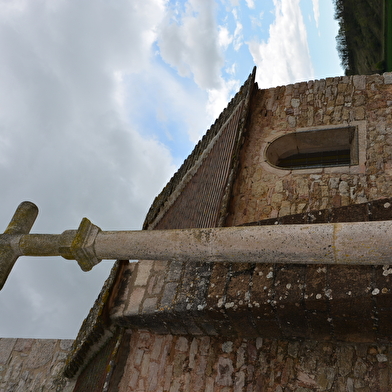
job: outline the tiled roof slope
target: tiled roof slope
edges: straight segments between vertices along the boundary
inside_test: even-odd
[[[210,187],[211,183],[217,184],[221,188],[225,186],[225,179],[218,179],[216,176],[228,175],[228,169],[227,164],[230,164],[231,155],[234,147],[235,139],[238,135],[238,124],[242,122],[243,109],[248,101],[254,84],[256,68],[255,67],[246,81],[215,122],[195,147],[191,153],[161,192],[155,199],[148,212],[142,229],[151,229],[155,227],[163,216],[170,208],[174,203],[178,196],[184,189],[194,175],[199,171],[199,176],[204,175],[202,180],[205,186],[201,187],[199,183],[198,189]],[[208,219],[201,221],[195,221],[203,215],[205,219],[206,212],[200,215],[200,209],[194,215],[194,219],[190,218],[184,220],[182,215],[181,223],[181,227],[202,227],[215,226],[214,220],[217,218],[213,215]],[[211,202],[206,194],[197,194],[199,207],[204,205],[211,204]],[[207,162],[201,170],[204,171],[203,175],[199,170],[199,165],[206,159],[206,155],[214,155],[214,162]],[[212,202],[210,207],[210,211],[206,213],[214,215],[212,210],[219,208],[220,200]],[[174,223],[166,224],[161,223],[160,228],[180,228]],[[205,169],[211,164],[218,165],[218,167],[214,167],[207,173]],[[192,192],[197,188],[191,189],[188,188],[188,192]],[[180,212],[176,207],[176,214]],[[213,154],[209,153],[214,149]],[[219,195],[218,199],[223,197]]]

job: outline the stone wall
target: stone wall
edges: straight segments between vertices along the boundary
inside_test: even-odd
[[[155,294],[153,283],[158,275],[155,269],[164,267],[160,264],[151,264],[151,283],[147,287],[133,286],[124,303],[113,309],[112,318],[117,325],[126,328],[139,328],[163,334],[189,334],[197,336],[256,337],[309,339],[324,341],[354,341],[361,342],[390,341],[392,324],[391,311],[392,286],[391,269],[387,266],[348,266],[253,264],[246,263],[240,264],[219,263],[214,265],[203,264],[183,275],[177,274],[177,280],[164,282],[168,275],[163,275]],[[166,263],[168,274],[173,274],[176,263]],[[143,299],[144,294],[151,296]]]
[[[391,340],[392,284],[392,270],[389,266],[339,265],[250,264],[244,256],[244,263],[200,263],[184,268],[183,264],[175,261],[146,261],[132,265],[134,272],[124,280],[124,291],[111,311],[111,318],[117,324],[125,328],[131,327],[140,328],[160,333],[239,337],[297,338],[314,340],[371,342]],[[392,219],[392,198],[365,203],[293,215],[257,222],[258,225],[267,224],[271,225],[338,222],[363,222]]]
[[[121,391],[240,391],[302,392],[315,391],[367,392],[392,390],[390,362],[392,271],[388,266],[369,267],[274,265],[251,265],[244,259],[242,264],[217,263],[213,264],[200,263],[190,267],[176,261],[145,261],[130,265],[123,277],[122,290],[111,310],[111,320],[121,328],[135,328],[130,340]],[[390,219],[391,200],[380,201],[375,210],[372,201],[390,197],[392,186],[392,73],[383,75],[343,77],[254,91],[243,146],[239,157],[240,165],[234,185],[226,225],[230,226],[270,219],[269,224],[305,223],[304,216],[319,222],[343,218],[352,221],[373,220],[372,211],[377,211],[377,220]],[[280,170],[266,162],[265,149],[276,138],[293,132],[354,126],[358,131],[359,164],[350,166],[294,170]],[[337,209],[348,207],[352,211],[347,218]]]
[[[204,392],[304,392],[320,391],[341,392],[386,392],[391,390],[392,380],[392,349],[391,345],[375,344],[337,344],[326,342],[301,342],[258,338],[254,339],[237,339],[229,340],[217,337],[204,337],[157,335],[141,331],[132,333],[129,343],[129,359],[119,386],[112,385],[111,390],[123,392],[138,391],[161,392],[199,391]]]
[[[351,220],[365,220],[355,207],[392,194],[392,174],[390,167],[392,158],[392,73],[383,75],[343,77],[314,81],[266,90],[253,90],[245,140],[241,151],[239,172],[234,184],[227,226],[243,224],[269,218],[289,216],[306,211],[318,211],[320,224],[327,217],[321,211],[352,206]],[[351,269],[317,266],[302,266],[250,265],[245,262],[237,265],[221,264],[211,265],[200,263],[191,267],[172,260],[159,262],[143,261],[129,267],[129,275],[124,278],[124,290],[118,298],[117,305],[111,309],[112,321],[123,327],[148,328],[159,333],[223,335],[235,335],[246,329],[248,336],[260,335],[279,337],[351,339],[355,335],[361,335],[367,341],[386,337],[388,328],[375,325],[375,313],[383,315],[381,324],[389,326],[388,313],[383,306],[379,308],[371,293],[376,289],[380,290],[382,298],[391,296],[389,277],[383,275],[382,267],[364,267]],[[277,169],[266,162],[264,152],[269,143],[279,137],[299,130],[355,126],[359,135],[359,164],[352,166],[290,170]],[[381,204],[385,216],[389,216],[390,201]],[[339,292],[335,284],[346,281],[345,291]],[[357,303],[367,306],[349,306],[355,296]],[[331,306],[328,296],[332,289],[334,301]],[[367,322],[359,322],[365,314]],[[299,222],[284,223],[306,223],[301,217]],[[348,312],[339,311],[343,306]],[[179,213],[176,218],[181,219],[183,215]]]
[[[32,339],[12,339],[0,338],[0,391],[8,392],[65,391],[72,391],[72,382],[68,381],[60,377],[60,374],[72,345],[73,340]]]
[[[301,83],[255,92],[252,99],[251,116],[245,143],[241,155],[240,173],[235,183],[230,215],[225,223],[229,226],[313,210],[349,205],[391,196],[392,190],[392,74],[388,73],[383,75],[340,77]],[[266,162],[265,150],[271,142],[280,136],[298,131],[324,129],[331,127],[345,127],[354,126],[358,128],[360,136],[359,144],[360,164],[356,166],[297,170],[284,170],[275,168]]]

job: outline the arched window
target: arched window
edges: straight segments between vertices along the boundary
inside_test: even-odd
[[[280,137],[275,140],[267,147],[266,154],[267,161],[272,165],[278,168],[291,170],[298,169],[339,166],[358,165],[358,141],[357,132],[355,127],[347,127],[345,128],[339,128],[298,132],[288,134]]]

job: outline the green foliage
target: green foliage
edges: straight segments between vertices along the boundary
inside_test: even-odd
[[[383,49],[383,30],[384,0],[334,0],[335,8],[335,18],[339,23],[339,31],[336,38],[337,42],[337,49],[339,53],[342,65],[347,75],[356,74],[366,74],[383,71],[379,68],[382,63],[384,56]]]
[[[385,60],[383,60],[379,62],[376,65],[376,69],[381,72],[383,72],[385,69]]]

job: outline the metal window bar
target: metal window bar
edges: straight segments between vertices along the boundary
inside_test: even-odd
[[[350,149],[344,150],[324,151],[312,153],[305,153],[295,154],[285,158],[280,159],[277,163],[278,168],[279,167],[291,169],[300,169],[318,167],[345,166],[349,166],[351,162]]]

